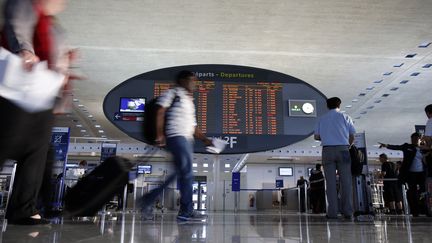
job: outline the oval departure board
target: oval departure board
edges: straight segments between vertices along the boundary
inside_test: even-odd
[[[146,103],[174,85],[173,81],[177,73],[182,70],[188,70],[194,72],[198,78],[194,98],[198,127],[209,137],[219,137],[227,141],[226,154],[257,152],[283,147],[305,139],[311,135],[319,116],[326,112],[326,97],[318,90],[300,79],[278,72],[257,68],[242,66],[209,64],[211,65],[195,65],[171,67],[152,71],[138,75],[127,80],[112,89],[105,98],[103,106],[105,115],[115,126],[133,138],[145,142],[142,129]],[[204,146],[200,142],[196,142],[195,153],[206,153]]]

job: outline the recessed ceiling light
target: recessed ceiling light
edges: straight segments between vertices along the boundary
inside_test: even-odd
[[[230,168],[231,165],[229,164],[225,164],[225,168]]]
[[[412,53],[407,55],[406,54],[405,58],[412,58],[416,56],[418,54],[414,53]]]
[[[432,45],[432,42],[425,42],[421,44],[417,47],[422,48],[427,48],[431,43]]]
[[[394,91],[398,90],[398,87],[394,87],[389,90]]]
[[[198,173],[198,171],[197,170],[193,170],[194,173]]]
[[[360,93],[359,96],[366,96],[366,93]]]
[[[388,76],[392,74],[394,72],[387,72],[382,75],[387,76]]]
[[[371,106],[367,107],[367,109],[373,109],[374,107],[375,106]]]
[[[404,80],[400,81],[400,84],[405,84],[409,82],[409,80]]]
[[[428,68],[432,67],[432,64],[425,64],[425,65],[421,67],[423,68]]]
[[[78,107],[84,107],[84,105],[80,104],[79,103]]]
[[[80,124],[76,124],[76,128],[77,127],[81,128],[83,126]]]
[[[100,128],[102,126],[100,125],[95,125],[94,124],[95,128]]]
[[[401,64],[396,64],[392,66],[394,67],[401,67],[405,64],[403,63],[399,63]]]
[[[373,82],[375,83],[382,83],[383,82],[382,78],[381,80],[377,80]]]
[[[104,130],[98,130],[99,133],[104,133]]]
[[[93,115],[88,115],[89,118],[93,118]]]
[[[193,163],[192,166],[193,167],[195,168],[199,166],[198,165],[197,163]]]
[[[363,111],[359,114],[366,114],[367,112],[368,111]]]
[[[108,136],[104,135],[101,135],[101,138],[106,138]]]
[[[360,119],[362,117],[360,116],[356,117],[353,119]]]
[[[346,105],[345,108],[352,108],[352,105]]]
[[[370,91],[374,89],[374,87],[372,86],[365,89],[369,91]]]
[[[224,171],[224,173],[230,173],[230,171]]]
[[[84,129],[83,129],[79,131],[83,132],[82,133],[88,132]]]
[[[352,101],[353,103],[358,102],[358,99],[353,99]]]
[[[79,100],[75,98],[74,97],[73,102],[79,102]]]
[[[203,167],[206,168],[208,167],[208,163],[203,163]]]
[[[381,103],[382,100],[377,100],[375,101],[373,102],[375,103]]]
[[[207,170],[203,170],[203,173],[208,173],[208,171]]]
[[[88,134],[86,134],[82,136],[86,137],[90,137],[90,135]]]
[[[419,72],[415,72],[410,75],[411,76],[417,76],[421,73]]]
[[[390,94],[383,94],[382,97],[386,97],[390,96]]]

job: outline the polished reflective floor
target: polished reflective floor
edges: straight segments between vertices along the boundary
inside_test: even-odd
[[[421,217],[415,218],[404,216],[377,216],[374,222],[356,222],[344,220],[327,221],[323,216],[272,212],[254,213],[245,212],[233,213],[210,213],[207,222],[191,223],[183,223],[177,222],[174,211],[157,215],[154,221],[143,220],[139,214],[118,214],[102,216],[84,220],[74,220],[58,219],[50,225],[40,226],[29,226],[3,225],[0,242],[42,242],[46,243],[65,242],[119,242],[123,243],[146,242],[225,242],[231,243],[256,242],[273,242],[277,243],[300,242],[330,242],[334,243],[353,242],[432,242],[432,218]]]

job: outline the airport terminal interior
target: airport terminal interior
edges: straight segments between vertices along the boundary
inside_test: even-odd
[[[398,145],[411,142],[410,137],[413,132],[424,133],[426,123],[425,106],[432,103],[432,0],[366,0],[356,1],[334,0],[321,1],[271,0],[181,0],[72,0],[58,17],[58,22],[65,31],[68,45],[78,50],[79,58],[70,71],[85,78],[74,82],[70,110],[64,114],[56,115],[52,138],[56,153],[52,175],[52,207],[59,212],[63,209],[65,194],[87,173],[101,164],[106,158],[116,155],[134,162],[127,185],[101,208],[96,215],[71,217],[60,214],[49,218],[51,224],[30,226],[9,224],[4,217],[16,166],[13,160],[6,161],[0,173],[1,223],[0,242],[235,242],[431,242],[432,218],[427,211],[414,218],[410,212],[405,187],[401,187],[404,212],[394,215],[384,200],[379,155],[384,153],[393,164],[403,160],[403,151],[380,148],[380,143]],[[179,185],[174,180],[155,201],[151,217],[141,210],[141,197],[159,186],[175,171],[172,155],[165,150],[145,143],[142,134],[145,105],[171,86],[177,72],[184,69],[194,72],[198,79],[194,96],[198,126],[209,138],[217,138],[225,142],[225,150],[220,153],[211,153],[197,140],[193,157],[193,207],[199,214],[208,215],[205,220],[198,222],[181,222],[176,218],[180,203]],[[348,218],[327,219],[324,211],[316,213],[311,206],[311,191],[297,183],[301,176],[308,181],[317,164],[322,163],[322,146],[313,136],[315,126],[321,116],[327,112],[326,98],[338,97],[343,101],[339,110],[352,118],[356,130],[355,143],[363,155],[364,163],[362,174],[367,183],[370,209],[367,214]],[[429,193],[423,193],[421,200],[429,201]]]

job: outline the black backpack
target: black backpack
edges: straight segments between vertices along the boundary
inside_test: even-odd
[[[363,169],[364,159],[365,158],[363,152],[361,151],[353,144],[354,145],[351,145],[349,149],[351,160],[351,171],[353,176],[356,176],[361,174]]]
[[[157,124],[156,118],[157,112],[160,107],[157,103],[159,97],[156,97],[148,102],[145,106],[144,120],[143,125],[143,132],[144,138],[146,142],[147,143],[151,145],[155,145],[156,133],[156,122]],[[169,110],[177,100],[178,102],[179,100],[179,96],[176,95],[171,104]]]

